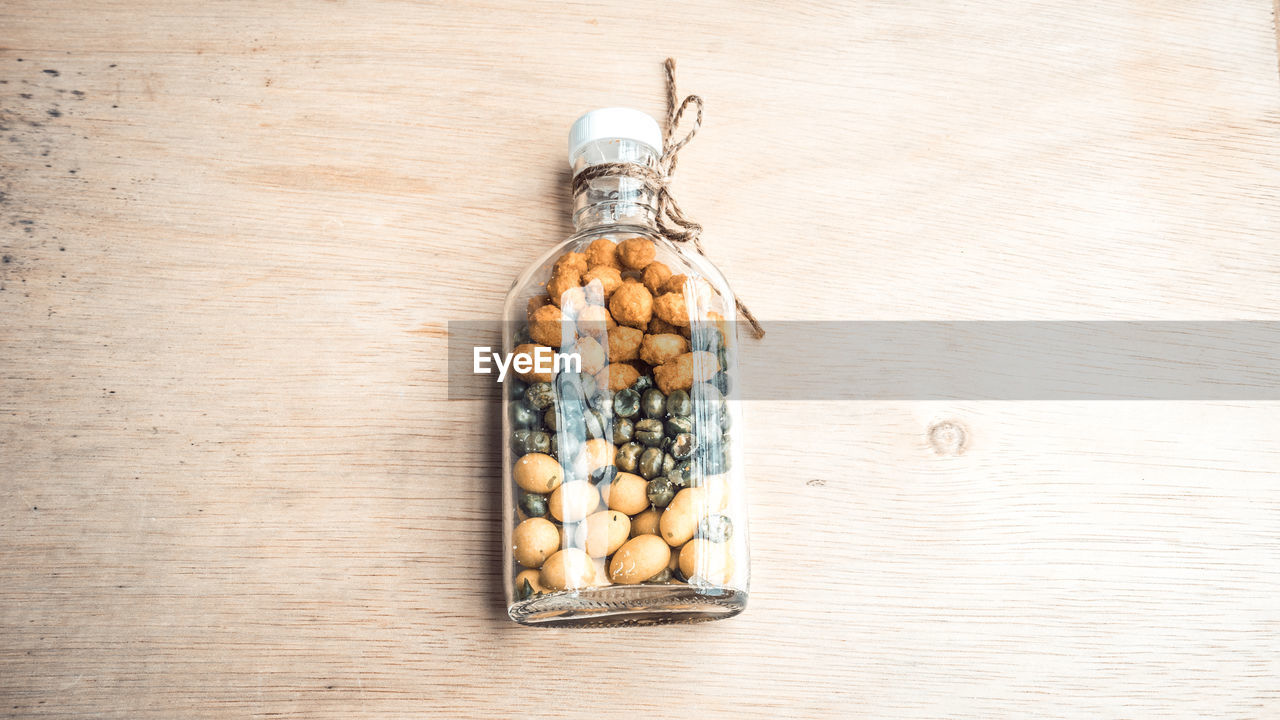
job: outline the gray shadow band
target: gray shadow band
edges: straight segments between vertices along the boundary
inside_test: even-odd
[[[738,329],[739,374],[733,381],[740,400],[1280,400],[1280,321],[886,321],[766,322],[767,338],[753,341],[745,324]],[[501,351],[502,322],[449,322],[449,399],[497,399],[496,376],[473,373],[474,350],[479,345]]]

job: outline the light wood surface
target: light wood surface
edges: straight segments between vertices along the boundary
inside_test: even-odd
[[[446,322],[496,317],[512,277],[568,229],[565,131],[579,112],[616,103],[661,112],[661,59],[678,56],[684,89],[707,98],[705,129],[682,156],[677,185],[682,205],[706,226],[710,253],[761,319],[1275,319],[1280,297],[1280,95],[1273,5],[1265,0],[1024,2],[570,4],[11,2],[0,7],[0,717],[28,718],[441,717],[1275,718],[1280,715],[1280,412],[1274,403],[771,402],[749,404],[754,593],[743,617],[709,625],[604,631],[532,630],[508,622],[501,604],[496,419],[492,404],[445,400]]]

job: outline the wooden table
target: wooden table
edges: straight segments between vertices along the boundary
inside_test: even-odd
[[[802,319],[1275,319],[1280,299],[1280,98],[1273,5],[1265,0],[796,4],[705,2],[670,4],[203,3],[11,0],[0,14],[0,716],[29,718],[408,717],[1274,718],[1280,715],[1280,409],[1267,402],[749,402],[754,590],[747,613],[726,623],[613,631],[533,630],[508,622],[499,595],[498,450],[491,403],[446,400],[446,322],[495,317],[514,274],[569,231],[564,137],[573,118],[591,108],[619,103],[662,112],[661,59],[678,56],[684,88],[707,98],[705,129],[683,155],[677,183],[683,206],[708,227],[708,251],[765,323]],[[945,421],[965,432],[963,448],[935,431]]]

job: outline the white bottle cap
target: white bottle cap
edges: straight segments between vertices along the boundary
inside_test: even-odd
[[[662,154],[662,132],[656,120],[648,114],[634,109],[619,107],[596,109],[583,115],[576,120],[569,133],[569,161],[572,166],[576,153],[589,143],[600,140],[621,139],[632,140],[646,145],[653,149],[656,154]]]

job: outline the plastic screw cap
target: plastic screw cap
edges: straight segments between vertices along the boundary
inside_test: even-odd
[[[571,165],[575,154],[586,145],[594,141],[624,139],[642,143],[653,149],[655,153],[662,154],[662,133],[659,125],[653,117],[641,111],[629,108],[614,107],[594,110],[583,115],[576,120],[569,133],[569,161]]]

